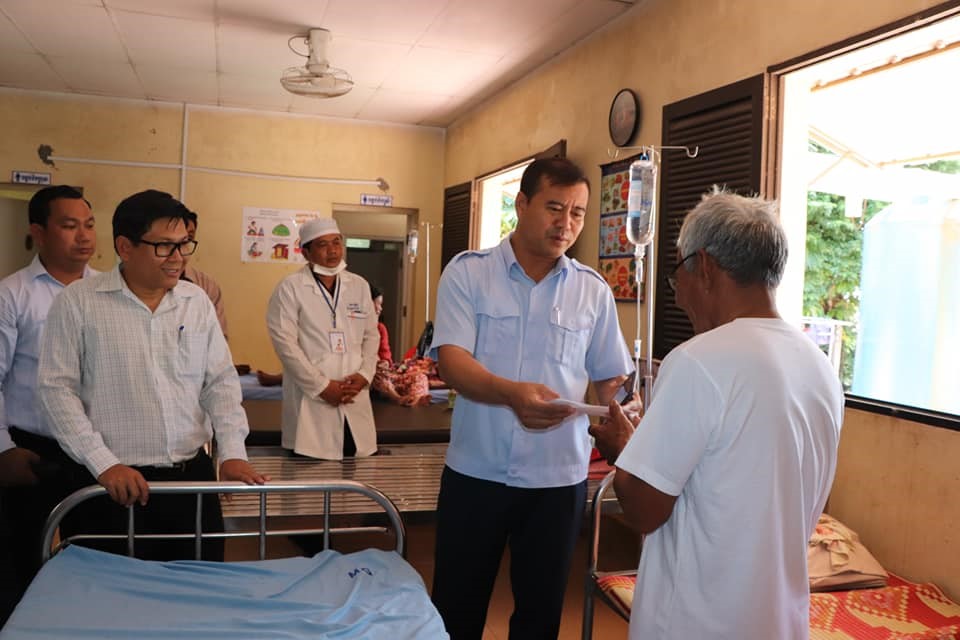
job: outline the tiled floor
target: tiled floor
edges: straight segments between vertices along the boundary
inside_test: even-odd
[[[559,640],[577,640],[581,639],[584,583],[586,569],[587,547],[586,535],[582,535],[577,545],[567,590]],[[512,601],[508,573],[508,558],[504,557],[491,601],[483,640],[508,640],[508,619],[512,611]],[[429,591],[433,572],[434,526],[431,522],[407,523],[407,560],[421,573]],[[627,635],[627,623],[602,604],[598,603],[595,609],[593,638],[597,640],[614,640],[625,639]],[[227,557],[231,560],[248,559],[256,557],[256,542],[232,540],[228,544]],[[298,553],[287,541],[273,539],[267,553],[272,557]],[[349,547],[334,545],[342,551],[350,551]]]

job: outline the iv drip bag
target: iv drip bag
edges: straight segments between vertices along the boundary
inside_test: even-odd
[[[654,202],[656,195],[656,181],[657,169],[655,164],[652,160],[642,157],[631,164],[629,170],[629,190],[627,212],[627,236],[629,241],[638,247],[648,245],[653,239],[655,228],[655,213]]]

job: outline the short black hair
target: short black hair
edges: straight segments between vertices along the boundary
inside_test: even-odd
[[[528,199],[533,197],[541,188],[541,178],[545,178],[551,185],[572,186],[582,183],[586,185],[589,193],[590,189],[590,182],[581,168],[571,161],[565,158],[541,158],[533,161],[523,172],[520,184],[520,190]]]
[[[188,210],[186,215],[185,222],[191,222],[195,225],[198,225],[198,216],[195,212]]]
[[[182,220],[185,224],[192,212],[184,205],[168,193],[150,189],[137,193],[126,198],[117,206],[112,221],[114,242],[119,236],[123,236],[138,244],[143,235],[148,232],[153,223],[157,220],[166,218]]]
[[[383,295],[383,294],[380,288],[375,285],[371,285],[371,298],[375,300],[377,298]]]
[[[30,200],[28,206],[28,219],[30,224],[37,224],[46,227],[51,211],[51,203],[58,199],[81,199],[92,209],[90,203],[85,199],[80,191],[73,187],[65,185],[57,185],[43,188],[35,193]]]

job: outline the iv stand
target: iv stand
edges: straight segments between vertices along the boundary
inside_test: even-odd
[[[652,157],[655,152],[658,157],[661,151],[666,150],[683,150],[688,158],[696,158],[699,153],[699,145],[692,147],[685,145],[664,145],[660,146],[646,145],[640,146],[620,147],[612,149],[607,148],[607,156],[613,159],[617,159],[621,150],[628,151],[641,151],[647,153]]]
[[[430,258],[431,254],[430,249],[430,235],[433,228],[443,228],[442,223],[421,222],[420,224],[424,227],[425,231],[424,235],[425,245],[425,272],[426,276],[425,281],[425,323],[429,322],[430,314]]]
[[[646,245],[635,245],[634,257],[636,266],[635,277],[638,289],[644,285],[644,297],[647,313],[645,357],[641,358],[642,352],[640,334],[640,301],[639,296],[636,302],[636,337],[634,343],[634,360],[637,371],[634,381],[633,391],[635,395],[639,393],[641,386],[641,374],[640,365],[641,359],[645,360],[646,369],[642,372],[643,388],[643,395],[645,406],[649,403],[652,397],[653,379],[652,371],[653,351],[653,307],[652,303],[653,289],[652,278],[648,278],[644,284],[643,280],[646,262],[646,272],[653,273],[653,251],[646,253]]]
[[[636,338],[634,344],[634,359],[637,372],[634,381],[633,393],[637,394],[640,390],[640,367],[641,353],[645,351],[645,370],[643,374],[643,396],[645,405],[649,405],[652,399],[653,389],[653,336],[654,314],[653,297],[654,289],[653,278],[649,277],[643,284],[644,268],[649,275],[654,272],[654,251],[646,252],[646,245],[635,245],[636,281],[638,289],[644,284],[644,297],[647,314],[646,323],[646,349],[641,349],[640,328],[640,302],[639,295],[636,304]],[[655,146],[651,144],[637,147],[622,147],[626,150],[639,150],[656,163],[658,169],[657,182],[659,182],[659,163],[662,150],[683,150],[688,158],[695,158],[699,153],[699,146],[694,147],[675,145]],[[657,221],[657,198],[655,197],[652,204],[653,208],[652,217]],[[608,148],[608,155],[614,158],[619,156],[620,147],[611,154]],[[659,185],[655,184],[655,192]]]

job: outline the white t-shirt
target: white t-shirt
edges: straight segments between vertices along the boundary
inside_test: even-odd
[[[703,638],[741,640],[808,639],[809,598],[806,549],[833,482],[843,409],[843,390],[825,355],[797,329],[779,319],[741,318],[698,336],[675,348],[661,365],[651,406],[615,464],[661,491],[678,497],[669,520],[646,538],[641,557],[630,626],[630,639],[654,640]]]

